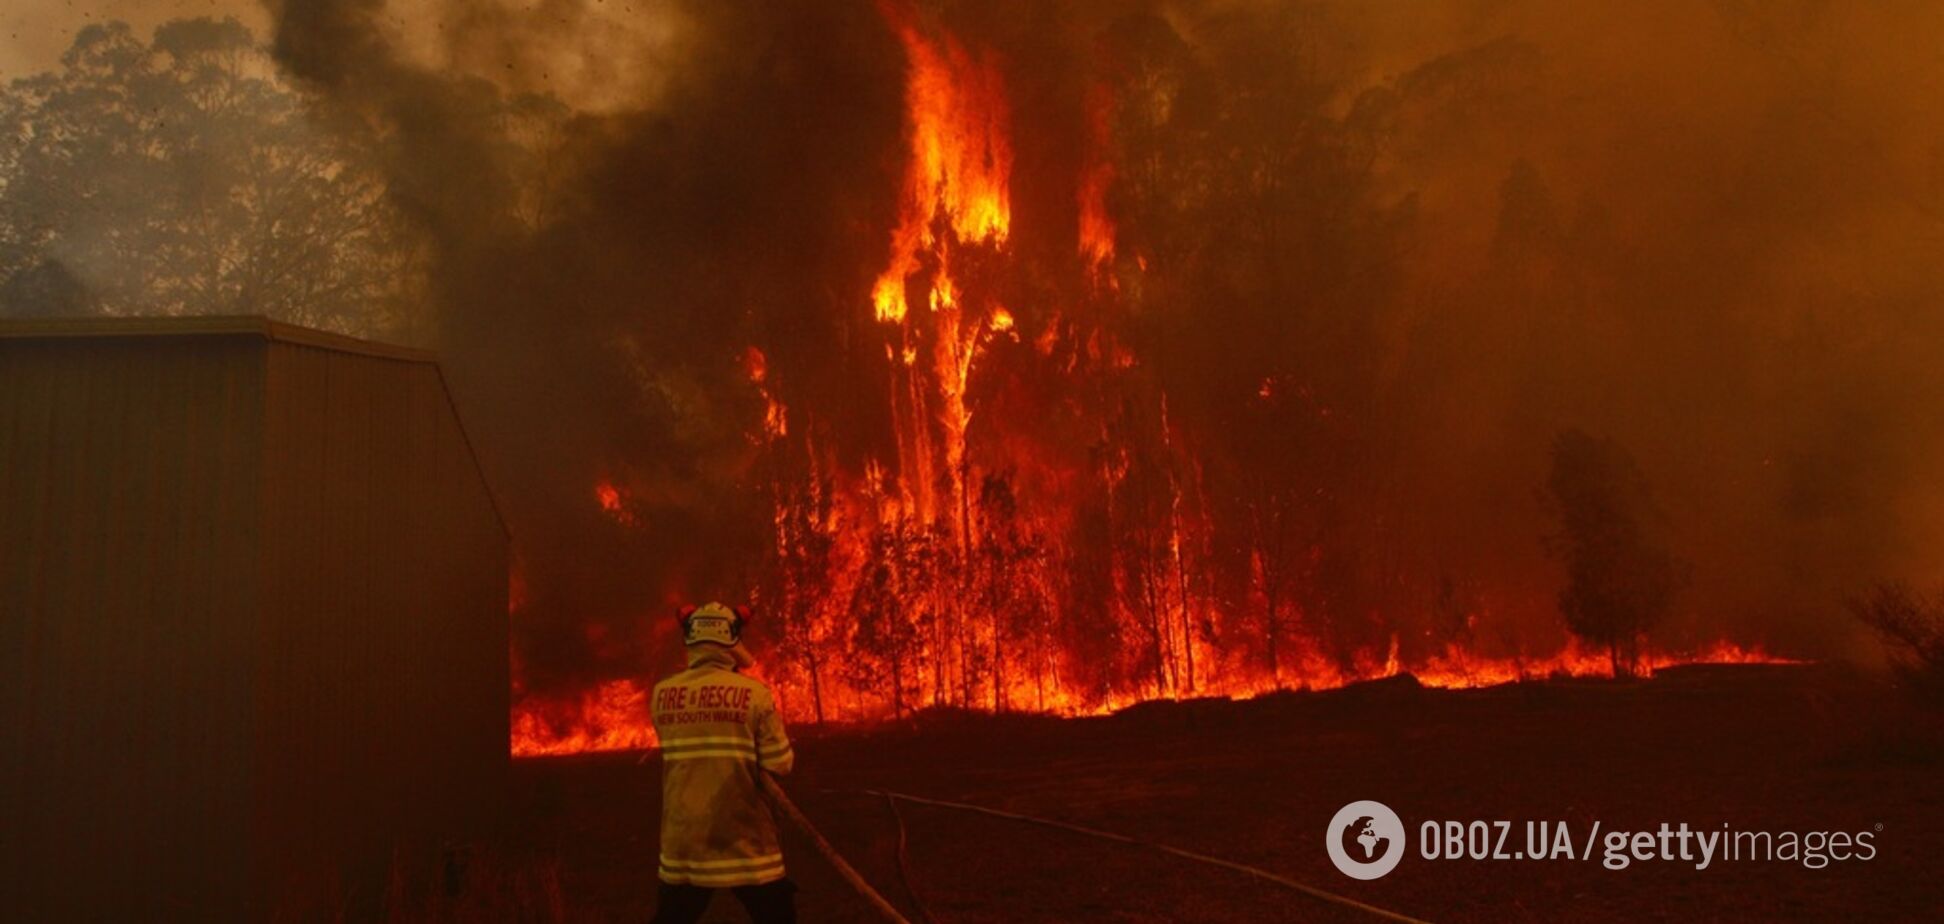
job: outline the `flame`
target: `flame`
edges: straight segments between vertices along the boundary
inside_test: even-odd
[[[1114,163],[1110,156],[1112,107],[1112,95],[1104,84],[1094,83],[1088,87],[1086,105],[1086,163],[1083,168],[1077,193],[1079,252],[1089,273],[1097,282],[1114,260],[1116,227],[1107,209],[1107,194],[1116,176]]]
[[[1012,273],[1011,127],[1000,63],[990,51],[969,47],[908,4],[886,0],[880,9],[907,57],[903,175],[883,267],[869,287],[868,341],[857,348],[882,378],[884,438],[865,447],[830,445],[812,406],[786,407],[788,379],[755,344],[740,353],[742,375],[764,403],[749,423],[754,489],[769,501],[772,536],[753,600],[765,614],[762,644],[780,645],[773,681],[790,720],[883,720],[932,705],[1093,716],[1147,700],[1207,696],[1244,698],[1287,689],[1321,690],[1410,673],[1429,687],[1468,688],[1552,677],[1610,676],[1608,654],[1569,643],[1543,654],[1484,654],[1473,644],[1387,634],[1350,653],[1323,651],[1312,611],[1335,601],[1292,595],[1287,585],[1315,581],[1328,556],[1320,540],[1273,540],[1218,529],[1192,432],[1177,432],[1165,394],[1111,319],[1132,316],[1148,255],[1129,250],[1116,278],[1117,230],[1111,210],[1114,95],[1102,84],[1085,92],[1082,163],[1074,179],[1078,274]],[[512,751],[523,756],[653,747],[643,683],[621,677],[572,694],[542,696],[517,684]],[[1640,672],[1693,663],[1775,663],[1784,660],[1724,640],[1698,652],[1649,651]],[[1258,402],[1333,415],[1322,394],[1301,381],[1268,377],[1255,384]],[[625,490],[603,480],[593,487],[598,506],[619,525],[642,529]],[[1065,609],[1091,607],[1088,642],[1074,645],[1057,631]],[[1061,304],[1019,274],[1082,280]],[[1219,588],[1208,564],[1225,554],[1239,588]],[[1046,384],[1052,394],[1007,402],[1006,389]],[[1373,625],[1410,625],[1383,612],[1357,612]],[[1455,637],[1469,640],[1480,614],[1468,613]],[[1209,626],[1256,633],[1238,644]],[[1085,582],[1074,579],[1080,556],[1092,556]]]
[[[920,25],[915,9],[889,3],[882,7],[907,55],[906,118],[910,143],[897,224],[892,232],[889,261],[873,287],[872,298],[878,320],[891,323],[903,322],[909,313],[905,286],[921,269],[920,251],[928,251],[943,259],[948,237],[967,244],[1004,244],[1010,231],[1011,216],[1009,181],[1013,157],[1008,137],[1010,116],[996,59],[989,50],[974,54],[949,35],[934,40]],[[942,269],[930,295],[932,304],[951,301],[951,281]]]
[[[768,363],[766,355],[760,348],[752,345],[745,349],[743,357],[743,363],[746,375],[750,382],[760,386],[766,381],[768,373]]]
[[[1395,647],[1385,663],[1365,672],[1344,672],[1309,657],[1281,683],[1260,675],[1228,675],[1246,678],[1208,691],[1208,695],[1244,700],[1285,690],[1328,691],[1356,683],[1409,674],[1427,688],[1468,689],[1563,678],[1612,678],[1609,655],[1571,643],[1551,654],[1527,658],[1481,658],[1455,645],[1419,664],[1403,665],[1396,662]],[[523,698],[516,706],[512,723],[511,754],[516,757],[553,756],[602,751],[636,751],[658,746],[647,704],[649,689],[633,679],[607,680],[576,697],[559,699]],[[1067,717],[1107,715],[1156,697],[1122,695],[1090,700],[1063,688],[1036,685],[1030,676],[1022,676],[1008,687],[1002,698],[1010,709]],[[1645,655],[1637,672],[1642,677],[1671,668],[1696,665],[1804,664],[1721,640],[1689,653],[1658,652]],[[787,719],[796,723],[814,719],[800,698],[782,700]]]
[[[787,410],[768,383],[768,363],[766,355],[758,347],[750,346],[744,352],[743,362],[747,378],[756,388],[765,405],[763,433],[768,440],[775,440],[787,436],[789,431]]]
[[[625,490],[608,481],[602,481],[595,484],[594,494],[596,502],[605,515],[616,524],[628,527],[637,527],[641,524]]]
[[[648,703],[649,690],[636,681],[624,679],[604,682],[572,699],[546,700],[526,696],[516,705],[511,726],[511,755],[518,757],[561,755],[596,751],[637,750],[655,747],[658,741],[649,718]]]
[[[886,355],[894,360],[889,387],[897,439],[895,507],[921,520],[934,520],[965,503],[965,443],[973,413],[965,395],[986,335],[1010,328],[1011,313],[993,304],[985,325],[974,320],[986,306],[971,303],[953,267],[955,253],[971,249],[998,252],[1010,235],[1010,115],[998,59],[989,49],[970,49],[952,35],[925,23],[913,6],[888,1],[879,7],[906,54],[906,165],[886,265],[871,289],[875,319],[887,325]],[[915,317],[907,293],[915,285],[925,290],[923,317]],[[963,543],[966,525],[957,528]]]

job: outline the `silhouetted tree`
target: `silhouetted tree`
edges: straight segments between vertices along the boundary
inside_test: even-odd
[[[825,722],[824,678],[830,645],[837,641],[829,630],[838,621],[834,613],[833,587],[829,577],[834,567],[835,538],[832,532],[831,492],[828,483],[812,482],[805,490],[781,493],[776,502],[776,538],[769,567],[764,570],[766,595],[778,612],[781,658],[801,670],[809,683],[816,722]]]
[[[977,595],[980,608],[989,618],[990,673],[992,684],[992,707],[996,712],[1007,709],[1007,671],[1009,652],[1018,666],[1031,668],[1039,678],[1045,661],[1044,642],[1032,645],[1033,650],[1012,652],[1026,639],[1044,639],[1044,634],[1031,632],[1031,620],[1045,618],[1040,573],[1046,552],[1035,534],[1023,526],[1009,477],[995,474],[983,477],[979,494],[980,541],[977,550]]]
[[[165,23],[146,44],[121,22],[90,26],[79,32],[57,71],[15,81],[0,91],[0,310],[11,315],[256,313],[302,324],[358,332],[396,332],[398,310],[420,279],[416,250],[402,234],[373,160],[372,140],[316,130],[307,122],[304,101],[277,78],[276,66],[246,28],[234,20],[191,19]]]
[[[1892,668],[1908,683],[1913,691],[1933,702],[1944,704],[1944,590],[1927,596],[1900,582],[1884,582],[1848,602],[1852,613],[1875,632],[1887,648]]]
[[[938,549],[946,544],[944,534],[930,530],[893,525],[881,528],[874,536],[868,561],[853,593],[850,610],[854,618],[850,643],[855,656],[849,666],[850,680],[861,689],[880,689],[892,703],[894,716],[903,717],[915,684],[921,679],[913,664],[924,655],[926,638],[921,629],[928,621],[928,614],[909,612],[908,601],[937,605],[936,587],[951,576],[951,568],[938,566]]]
[[[1685,566],[1659,541],[1660,519],[1645,479],[1630,454],[1617,443],[1573,429],[1561,432],[1554,441],[1547,495],[1560,521],[1560,531],[1552,537],[1552,551],[1565,563],[1569,580],[1559,599],[1560,610],[1571,632],[1608,649],[1616,676],[1634,672],[1640,636],[1666,615],[1684,578]]]

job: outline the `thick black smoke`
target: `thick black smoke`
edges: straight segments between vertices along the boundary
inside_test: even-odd
[[[533,683],[548,684],[564,673],[638,668],[649,617],[681,598],[742,592],[762,551],[769,514],[752,490],[754,447],[748,436],[764,413],[744,369],[746,346],[775,343],[770,373],[841,412],[847,395],[862,391],[846,358],[854,294],[866,288],[891,218],[901,106],[901,67],[894,41],[869,6],[700,4],[640,13],[682,18],[690,37],[678,60],[659,62],[667,84],[651,107],[614,114],[587,114],[545,97],[513,97],[486,77],[414,65],[384,35],[382,3],[285,3],[279,14],[275,48],[286,68],[321,92],[330,117],[369,126],[387,137],[395,194],[434,244],[438,294],[437,343],[518,538],[525,609],[516,642]],[[596,503],[597,483],[615,486],[632,526],[618,523]],[[474,33],[532,26],[529,20],[492,21],[475,11],[462,28]],[[528,58],[506,63],[530,70],[547,66]]]

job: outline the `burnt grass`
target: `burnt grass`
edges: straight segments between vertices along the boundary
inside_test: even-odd
[[[1422,689],[1407,676],[1328,692],[1278,694],[1247,701],[1156,703],[1092,720],[937,713],[867,731],[798,730],[798,772],[785,782],[797,802],[862,873],[909,913],[914,891],[936,922],[1358,921],[1376,919],[1236,872],[1071,833],[928,806],[902,804],[910,889],[899,875],[896,820],[875,788],[959,801],[1086,825],[1244,863],[1367,903],[1431,921],[1936,920],[1944,910],[1944,739],[1937,716],[1868,678],[1821,666],[1726,666],[1667,669],[1649,681],[1541,681],[1472,691]],[[645,921],[653,906],[659,801],[658,756],[599,754],[515,762],[518,849],[556,866],[569,920]],[[1509,844],[1522,844],[1524,820],[1570,822],[1577,856],[1595,819],[1604,831],[1657,829],[1662,822],[1702,829],[1874,832],[1876,857],[1810,869],[1790,861],[1639,862],[1616,872],[1593,860],[1426,861],[1418,853],[1418,824],[1428,819],[1515,821]],[[1364,883],[1338,874],[1325,853],[1323,831],[1339,806],[1370,798],[1396,809],[1409,833],[1404,861],[1387,877]],[[805,922],[875,919],[801,835],[785,827],[785,851]],[[721,894],[706,920],[744,921],[739,906]]]

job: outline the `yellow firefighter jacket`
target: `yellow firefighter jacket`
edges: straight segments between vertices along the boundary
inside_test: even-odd
[[[781,879],[785,874],[775,821],[758,788],[758,769],[786,775],[793,765],[793,753],[769,689],[763,682],[735,672],[736,660],[730,651],[715,644],[698,644],[687,649],[689,668],[656,684],[650,704],[663,758],[663,795],[659,878],[666,883],[714,887],[753,885]]]

